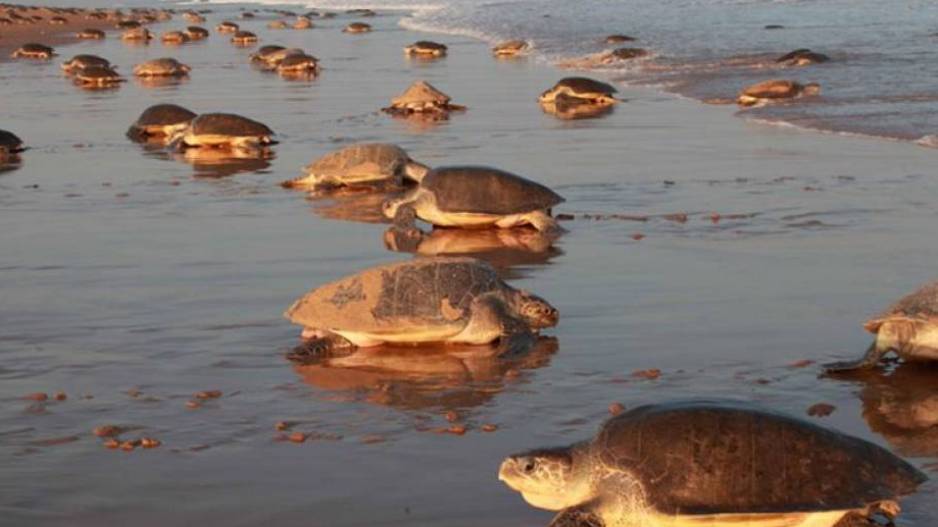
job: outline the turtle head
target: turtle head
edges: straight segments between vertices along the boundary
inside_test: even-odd
[[[515,311],[532,329],[542,329],[556,326],[559,318],[559,312],[549,302],[538,296],[525,291],[517,291],[513,302]]]
[[[519,492],[530,505],[547,510],[559,510],[588,501],[591,497],[589,487],[577,465],[578,457],[576,447],[564,447],[534,450],[510,456],[503,461],[499,470],[499,479],[512,489]]]

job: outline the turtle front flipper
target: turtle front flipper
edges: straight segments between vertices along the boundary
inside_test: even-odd
[[[565,509],[555,516],[548,527],[604,527],[605,525],[602,519],[597,513],[586,507],[580,506]]]
[[[295,347],[287,354],[287,358],[293,362],[304,363],[313,363],[328,358],[349,354],[355,347],[352,343],[338,335],[328,335],[321,337],[316,337],[305,341],[301,344]]]
[[[875,368],[879,363],[886,350],[881,349],[875,341],[874,341],[863,356],[857,360],[836,362],[830,363],[824,365],[825,373],[829,374],[833,374],[859,370],[863,370]]]

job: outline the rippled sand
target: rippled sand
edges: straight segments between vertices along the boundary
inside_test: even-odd
[[[249,48],[233,48],[222,35],[182,47],[128,46],[114,38],[59,48],[63,59],[75,53],[101,53],[127,73],[145,59],[171,55],[194,67],[189,82],[152,88],[133,81],[111,91],[84,92],[65,80],[56,64],[0,64],[4,123],[30,145],[19,168],[0,174],[0,512],[11,525],[183,524],[292,525],[545,525],[551,514],[533,510],[495,479],[503,455],[536,445],[565,444],[591,435],[615,400],[627,406],[688,396],[727,397],[754,400],[886,445],[925,467],[936,462],[928,421],[890,420],[892,404],[929,409],[928,389],[904,392],[887,378],[852,382],[818,379],[816,362],[856,356],[869,344],[860,322],[936,273],[934,152],[911,145],[821,135],[741,122],[730,111],[634,89],[621,93],[628,101],[601,119],[564,121],[541,112],[534,100],[562,74],[527,60],[495,61],[478,41],[445,36],[450,57],[436,62],[408,61],[400,49],[421,36],[397,28],[394,15],[368,19],[378,30],[365,36],[340,33],[350,17],[319,22],[311,31],[267,31],[265,18],[240,23],[267,42],[302,47],[322,60],[323,74],[313,81],[290,82],[248,66]],[[312,200],[277,186],[316,156],[353,141],[396,141],[424,164],[483,163],[505,168],[550,185],[566,197],[567,234],[549,248],[511,237],[497,262],[517,286],[540,293],[560,309],[561,323],[535,352],[511,362],[447,352],[356,356],[313,367],[296,367],[284,359],[299,333],[279,315],[296,297],[318,284],[372,264],[412,257],[385,249],[384,226],[374,223],[368,200]],[[146,105],[173,101],[197,111],[232,111],[263,121],[280,134],[275,159],[222,162],[167,155],[126,141],[124,131]],[[440,124],[411,123],[377,112],[416,78],[425,78],[470,109]],[[106,450],[90,430],[109,423],[161,439],[161,448],[128,452]],[[927,527],[937,521],[932,483],[906,502],[902,525]],[[279,420],[314,436],[301,445],[277,439]],[[22,399],[26,394],[62,390],[69,399],[42,403]],[[186,402],[202,390],[222,390],[223,396],[189,409]],[[837,406],[827,418],[808,418],[806,409],[819,401]],[[454,411],[466,434],[443,433]],[[437,239],[428,248],[460,247],[453,240]],[[655,380],[632,372],[654,368],[662,372]],[[155,27],[160,31],[187,25],[179,21]],[[484,240],[460,240],[475,251]],[[900,384],[921,386],[919,377]]]

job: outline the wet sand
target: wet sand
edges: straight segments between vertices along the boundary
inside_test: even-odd
[[[0,71],[7,110],[2,123],[30,145],[19,168],[0,174],[0,321],[0,515],[12,525],[191,524],[274,525],[546,525],[552,514],[533,509],[495,479],[499,461],[507,454],[527,447],[569,443],[592,435],[614,401],[630,406],[684,397],[723,397],[753,400],[891,447],[921,467],[935,466],[929,421],[893,422],[890,403],[899,399],[929,415],[928,376],[894,381],[917,389],[900,393],[890,378],[843,381],[818,379],[816,362],[857,356],[870,342],[861,321],[934,275],[936,202],[933,152],[911,145],[812,133],[742,122],[725,107],[709,107],[646,90],[624,90],[625,102],[601,120],[562,121],[541,112],[534,100],[563,74],[529,59],[494,61],[483,44],[461,37],[431,37],[450,46],[449,58],[430,63],[407,60],[400,48],[424,36],[398,29],[394,14],[367,19],[378,30],[365,36],[340,33],[349,16],[319,22],[311,31],[267,31],[267,18],[238,22],[271,43],[302,47],[322,60],[323,73],[313,81],[290,82],[247,65],[250,48],[234,48],[223,35],[179,47],[126,45],[114,38],[59,48],[63,60],[76,53],[99,53],[129,72],[135,62],[171,55],[194,67],[189,81],[156,88],[132,80],[115,90],[84,92],[63,78],[57,63],[5,62]],[[312,201],[277,186],[318,155],[354,141],[395,141],[427,165],[484,162],[548,183],[568,200],[557,212],[575,215],[551,251],[503,257],[514,285],[539,293],[559,308],[562,320],[538,349],[515,363],[438,351],[428,356],[362,355],[314,367],[295,367],[283,358],[300,333],[279,315],[296,297],[318,284],[372,264],[411,257],[384,249],[384,225],[340,219],[362,217],[359,202]],[[233,111],[263,121],[279,133],[275,160],[199,166],[128,142],[123,131],[147,105],[174,101],[198,112]],[[435,126],[418,126],[376,111],[418,77],[427,79],[469,110]],[[105,423],[138,428],[127,436],[148,435],[164,442],[157,450],[108,451],[90,431]],[[936,522],[932,482],[905,502],[901,525],[928,526]],[[318,435],[301,444],[278,440],[278,421],[296,421],[292,430]],[[38,404],[23,395],[62,390],[68,400]],[[441,433],[449,411],[468,429],[465,435]],[[837,406],[828,418],[807,417],[806,410],[819,401]],[[193,393],[215,389],[224,396],[188,409]],[[646,221],[588,219],[596,214],[644,216]],[[211,14],[205,28],[238,13]],[[655,380],[633,372],[659,368]],[[177,18],[159,31],[189,25]]]

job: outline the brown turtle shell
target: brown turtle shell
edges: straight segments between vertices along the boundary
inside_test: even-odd
[[[781,99],[793,97],[802,91],[803,87],[800,83],[789,80],[768,80],[745,88],[742,92],[742,95],[763,99]]]
[[[545,186],[517,175],[495,168],[480,166],[450,166],[436,168],[429,171],[420,184],[420,188],[432,193],[435,197],[437,206],[440,210],[448,212],[461,212],[504,215],[549,209],[566,200]]]
[[[865,323],[863,327],[872,333],[876,333],[884,322],[890,319],[899,318],[918,319],[922,320],[933,319],[938,319],[938,280],[926,284],[914,292],[900,299],[885,310]]]
[[[195,134],[210,134],[225,135],[235,137],[266,136],[275,134],[270,128],[259,122],[235,114],[221,113],[209,113],[197,116],[190,124],[190,131]]]
[[[139,127],[180,124],[186,123],[197,117],[197,114],[183,107],[173,104],[159,104],[148,107],[140,116],[134,124]]]

